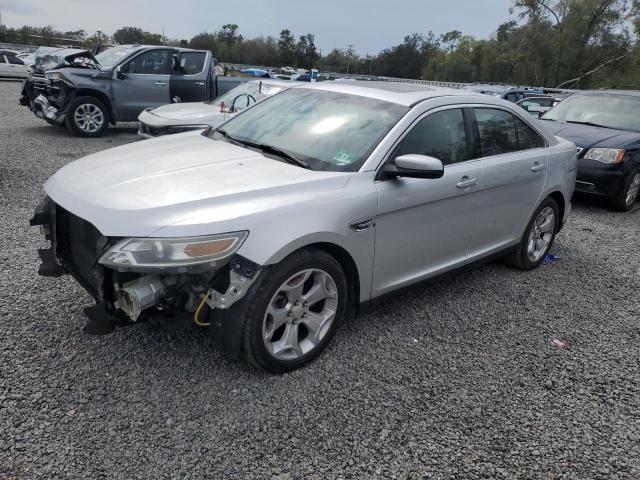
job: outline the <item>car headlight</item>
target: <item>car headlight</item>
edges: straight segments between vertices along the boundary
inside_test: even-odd
[[[248,235],[248,231],[242,231],[208,236],[177,238],[128,238],[121,241],[116,244],[100,257],[99,263],[105,266],[120,270],[144,271],[155,270],[166,270],[182,272],[191,270],[195,267],[202,266],[209,268],[224,265],[225,261],[238,250]]]
[[[625,153],[625,149],[598,148],[591,148],[586,153],[583,158],[585,159],[598,161],[604,163],[612,164],[621,162],[623,159]]]
[[[46,72],[45,74],[45,78],[50,81],[55,80],[61,80],[62,76],[61,72],[57,71],[53,71],[49,72]]]

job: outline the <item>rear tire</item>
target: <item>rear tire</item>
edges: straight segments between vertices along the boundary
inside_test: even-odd
[[[345,273],[336,259],[322,250],[306,248],[293,253],[277,264],[264,269],[257,280],[258,284],[252,297],[243,299],[249,303],[244,323],[242,352],[245,359],[254,367],[276,373],[282,373],[296,369],[317,356],[330,342],[345,316],[348,303],[348,288]]]
[[[65,124],[69,132],[77,136],[84,137],[93,138],[101,136],[107,129],[109,124],[109,115],[107,107],[97,98],[89,96],[80,96],[71,101],[67,109],[65,120]]]
[[[625,212],[630,211],[637,199],[640,192],[640,169],[635,169],[626,178],[620,191],[615,197],[610,200],[610,204],[612,208],[618,211]]]
[[[534,213],[526,229],[520,242],[514,251],[505,257],[506,262],[514,267],[524,271],[532,270],[539,266],[544,260],[552,246],[561,221],[559,214],[559,209],[555,200],[548,196],[539,206]]]

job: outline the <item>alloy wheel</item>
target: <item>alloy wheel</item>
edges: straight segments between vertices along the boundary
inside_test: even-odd
[[[530,229],[527,246],[527,255],[530,261],[535,263],[541,259],[546,253],[551,243],[556,226],[556,220],[554,210],[550,207],[544,207],[539,213]]]
[[[335,280],[328,273],[323,270],[313,268],[298,272],[288,278],[277,290],[269,302],[263,321],[262,333],[264,343],[269,353],[278,360],[295,360],[307,354],[317,347],[329,331],[335,318],[338,305],[338,291]]]
[[[74,120],[77,127],[81,130],[88,133],[94,133],[102,127],[105,119],[102,110],[94,104],[86,103],[88,104],[82,104],[77,107],[74,113]]]
[[[631,206],[636,200],[640,191],[640,172],[636,172],[633,177],[626,194],[625,201],[627,206]]]

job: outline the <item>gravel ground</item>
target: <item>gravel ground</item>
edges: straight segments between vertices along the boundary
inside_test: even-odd
[[[210,345],[206,333],[191,325],[161,333],[146,325],[121,330],[103,338],[83,335],[83,309],[91,300],[70,278],[48,279],[37,277],[39,234],[26,223],[42,194],[41,184],[62,165],[83,155],[137,139],[133,127],[113,129],[104,139],[85,140],[70,137],[64,129],[49,126],[17,105],[19,83],[0,82],[0,197],[3,225],[0,231],[0,479],[203,478],[376,478],[640,479],[640,304],[639,211],[616,215],[593,201],[576,199],[570,222],[558,238],[553,252],[562,258],[526,274],[497,263],[400,295],[344,326],[327,352],[306,368],[281,376],[267,375],[221,357]]]

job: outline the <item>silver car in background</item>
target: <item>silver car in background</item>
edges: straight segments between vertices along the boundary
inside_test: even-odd
[[[292,88],[245,110],[216,130],[186,132],[106,150],[66,165],[45,184],[47,196],[30,223],[41,226],[53,247],[41,251],[41,275],[56,276],[70,272],[94,297],[97,304],[87,309],[91,327],[189,314],[197,325],[206,326],[227,355],[242,356],[254,366],[278,373],[299,367],[325,348],[346,316],[385,294],[479,261],[504,256],[511,265],[526,271],[541,264],[569,213],[576,174],[576,145],[555,137],[517,105],[485,95],[399,83],[327,82]]]
[[[23,79],[27,78],[27,67],[22,59],[15,51],[0,49],[0,78],[12,78]]]
[[[139,115],[139,135],[144,138],[150,138],[158,136],[218,126],[246,108],[275,94],[299,84],[292,82],[273,80],[250,80],[232,89],[210,102],[197,102],[175,103],[153,108],[148,108]]]

